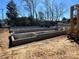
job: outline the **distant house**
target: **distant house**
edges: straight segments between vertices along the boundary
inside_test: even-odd
[[[61,30],[69,30],[69,26],[70,26],[68,23],[58,22],[58,29]]]
[[[0,27],[8,27],[8,25],[4,22],[6,21],[1,21],[0,23]]]

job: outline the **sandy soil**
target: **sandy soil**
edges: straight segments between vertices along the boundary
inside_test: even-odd
[[[68,40],[67,40],[66,36],[60,36],[58,37],[57,37],[45,40],[39,42],[35,42],[23,45],[11,48],[7,49],[9,50],[1,51],[4,52],[0,54],[0,59],[79,59],[79,47],[76,43],[72,42],[71,42]]]

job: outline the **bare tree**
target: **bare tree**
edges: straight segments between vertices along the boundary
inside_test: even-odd
[[[66,9],[66,5],[63,0],[60,1],[59,0],[44,0],[44,2],[43,3],[45,7],[46,19],[53,20],[53,19],[59,20],[63,16],[67,9]],[[58,1],[59,1],[59,2]]]
[[[33,12],[33,16],[34,14],[37,19],[37,12],[36,8],[39,2],[40,1],[34,0],[32,0]]]
[[[53,6],[54,4],[54,15],[57,22],[64,14],[67,10],[66,8],[66,4],[63,3],[65,2],[61,0],[60,2],[54,2]]]
[[[52,20],[53,20],[54,16],[54,10],[53,6],[54,0],[50,0],[49,5],[49,19]]]
[[[34,19],[34,14],[37,18],[37,13],[36,8],[38,4],[38,1],[36,0],[23,0],[25,3],[24,7],[26,8],[29,13],[29,15],[33,17]]]
[[[49,1],[48,0],[44,0],[43,4],[44,4],[46,11],[45,9],[46,15],[46,19],[49,19]]]
[[[66,11],[66,6],[65,8],[66,3],[65,5],[63,0],[59,1],[60,0],[41,0],[43,1],[43,5],[46,7],[42,7],[45,9],[43,13],[45,14],[45,18],[48,20],[51,20],[56,19],[57,21],[63,16]],[[24,5],[27,10],[29,13],[29,15],[33,17],[33,18],[36,17],[37,19],[38,13],[37,6],[39,2],[38,0],[23,0],[25,3],[25,5]],[[57,2],[58,1],[60,2]]]
[[[44,4],[45,7],[46,19],[51,20],[53,20],[53,4],[54,0],[44,0],[43,4]]]
[[[25,5],[23,5],[26,10],[28,11],[29,15],[33,16],[32,15],[32,9],[31,5],[32,7],[30,0],[23,0],[23,4]]]
[[[66,5],[63,0],[59,1],[60,0],[54,0],[53,7],[54,12],[53,13],[54,19],[56,22],[57,23],[67,10],[66,7]],[[58,24],[56,25],[57,27],[58,30]],[[58,1],[60,2],[57,2]]]

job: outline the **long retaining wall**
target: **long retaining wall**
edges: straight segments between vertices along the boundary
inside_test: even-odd
[[[10,43],[9,41],[9,47],[12,47],[24,44],[32,42],[38,41],[46,39],[51,38],[62,35],[65,35],[66,33],[66,31],[56,31],[58,32],[53,32],[44,34],[40,34],[29,38],[24,38],[12,40],[13,39],[9,39]]]

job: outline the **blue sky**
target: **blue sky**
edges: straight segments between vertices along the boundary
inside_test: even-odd
[[[70,17],[69,10],[71,5],[78,4],[79,2],[79,0],[63,0],[66,4],[67,5],[66,8],[67,6],[67,11],[64,15],[64,17],[69,18]],[[4,18],[6,18],[6,10],[7,12],[6,6],[10,0],[0,0],[0,20],[2,17],[2,13],[1,9],[4,9]],[[20,7],[22,3],[21,4],[21,0],[14,0],[14,1],[17,5],[18,8],[21,13],[20,14],[24,16],[28,15],[27,14],[27,11],[25,15],[25,11],[23,7]],[[56,0],[58,1],[56,2],[60,1],[62,0]]]

